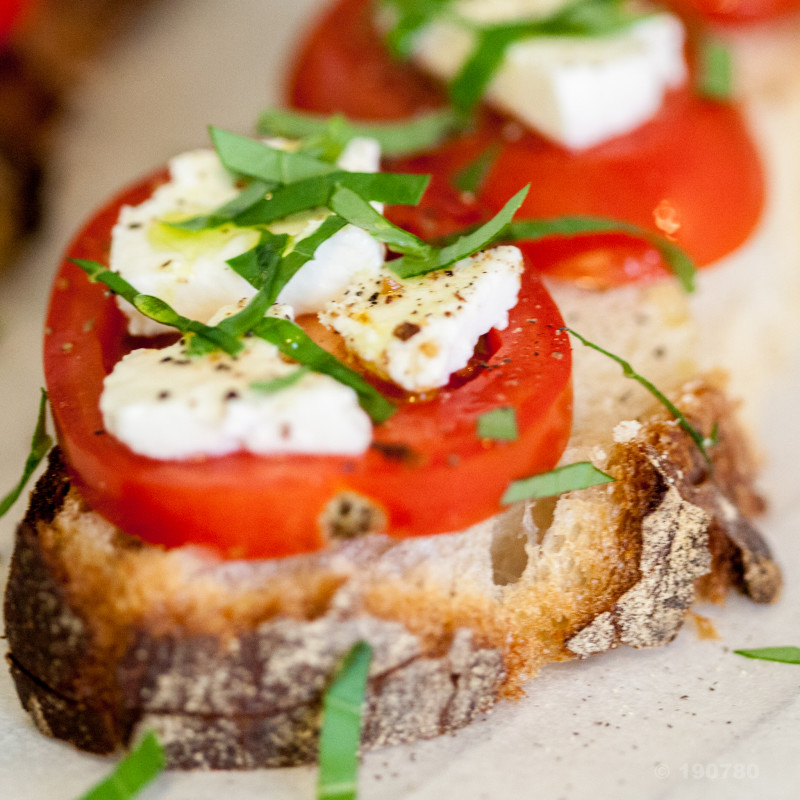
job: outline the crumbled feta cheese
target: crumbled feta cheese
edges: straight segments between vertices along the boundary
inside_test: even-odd
[[[516,304],[523,264],[520,251],[513,247],[498,247],[460,261],[449,269],[402,281],[387,270],[383,275],[353,284],[340,299],[329,303],[319,319],[343,336],[346,347],[369,368],[408,391],[424,391],[447,384],[452,373],[466,366],[481,335],[493,328],[504,329],[508,323],[508,310]]]
[[[252,387],[253,382],[263,382],[293,374],[300,366],[285,361],[273,345],[255,337],[246,340],[245,350],[235,358],[221,352],[188,359],[180,342],[164,349],[138,349],[125,356],[105,379],[100,405],[106,429],[137,453],[159,459],[182,459],[200,455],[216,456],[240,450],[262,454],[307,453],[356,455],[364,452],[371,442],[372,424],[367,414],[360,408],[355,391],[325,375],[309,372],[290,385],[269,392]],[[285,316],[285,309],[273,312]]]
[[[667,91],[682,84],[686,80],[687,71],[683,55],[684,31],[678,18],[667,12],[646,17],[617,34],[589,37],[541,36],[513,43],[488,88],[487,100],[550,139],[572,149],[582,149],[631,131],[656,114]],[[456,75],[476,44],[476,37],[471,28],[451,16],[442,16],[426,27],[417,38],[414,57],[418,64],[438,77],[447,80]],[[487,17],[487,21],[496,21],[488,11],[484,14],[472,9],[473,18]],[[532,16],[528,9],[522,9],[522,16]],[[511,2],[521,8],[530,4]]]
[[[170,180],[138,207],[124,206],[112,233],[110,268],[124,277],[140,292],[160,297],[182,315],[205,322],[222,306],[253,296],[255,289],[224,262],[254,247],[260,237],[256,230],[227,225],[209,231],[187,233],[165,226],[160,222],[190,217],[208,212],[234,198],[238,192],[234,180],[212,150],[196,150],[178,156],[170,161]],[[384,247],[365,232],[348,225],[317,249],[317,253],[284,288],[278,300],[292,304],[298,314],[320,311],[328,300],[341,294],[353,276],[361,273],[376,274],[383,261]],[[378,169],[380,156],[377,143],[368,139],[354,139],[343,152],[339,162],[345,169],[372,172]],[[282,219],[268,227],[276,233],[286,233],[299,239],[307,237],[317,229],[329,212],[319,209]],[[165,327],[143,316],[123,300],[118,301],[129,320],[129,331],[135,335],[155,335],[165,332]]]

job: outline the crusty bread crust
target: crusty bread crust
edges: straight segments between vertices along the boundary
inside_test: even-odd
[[[5,604],[10,666],[23,704],[40,730],[94,752],[109,753],[151,728],[159,734],[172,767],[247,768],[301,763],[315,758],[321,698],[335,665],[354,642],[366,638],[376,649],[368,689],[363,746],[374,747],[453,731],[490,709],[498,698],[515,696],[542,665],[625,645],[640,647],[665,644],[675,637],[696,595],[718,600],[733,585],[761,603],[776,598],[781,575],[751,521],[762,505],[752,486],[753,460],[735,424],[731,404],[712,382],[696,381],[680,390],[681,409],[707,434],[717,425],[713,471],[682,429],[658,407],[583,454],[615,477],[617,482],[517,507],[466,531],[407,541],[372,535],[336,544],[322,553],[269,562],[225,562],[192,547],[165,551],[130,538],[84,507],[56,451],[18,530]]]

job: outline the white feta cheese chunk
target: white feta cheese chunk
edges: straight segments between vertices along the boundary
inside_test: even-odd
[[[360,406],[355,391],[327,376],[311,372],[301,373],[290,385],[268,391],[252,387],[254,382],[265,382],[292,375],[301,367],[284,361],[274,346],[257,338],[248,339],[245,350],[235,358],[220,352],[188,359],[180,342],[164,349],[138,349],[125,356],[105,379],[100,405],[106,430],[139,454],[158,459],[183,459],[201,456],[217,456],[241,450],[262,454],[305,453],[355,455],[365,452],[372,438],[372,423]]]
[[[353,284],[341,299],[330,302],[320,317],[321,321],[341,334],[348,350],[373,371],[410,392],[423,391],[446,385],[452,373],[466,366],[480,337],[492,328],[503,329],[508,325],[508,312],[517,302],[523,265],[521,253],[516,247],[498,247],[463,260],[448,269],[402,281],[387,270],[383,275]]]
[[[500,67],[488,87],[486,99],[544,136],[570,149],[581,150],[635,129],[657,113],[668,90],[679,87],[686,79],[687,70],[683,55],[684,29],[678,18],[668,13],[659,13],[644,18],[619,33],[595,37],[541,36],[517,42],[510,46]],[[414,59],[423,68],[444,80],[454,78],[476,45],[476,36],[469,25],[460,24],[457,18],[443,16],[435,20],[420,33],[416,42]]]
[[[162,222],[204,214],[234,198],[239,193],[234,181],[213,150],[196,150],[178,156],[169,161],[170,180],[156,190],[150,198],[137,207],[124,206],[112,233],[110,269],[120,274],[140,292],[161,298],[184,316],[206,322],[223,306],[254,295],[255,289],[225,262],[257,245],[259,234],[256,230],[227,225],[208,231],[189,233],[165,226]],[[383,261],[385,248],[365,232],[352,226],[346,226],[321,246],[315,255],[285,287],[278,300],[293,305],[298,314],[317,312],[332,298],[340,295],[355,274],[376,274]],[[344,150],[339,163],[344,169],[371,172],[378,170],[380,156],[377,141],[355,138]],[[324,209],[316,209],[278,221],[268,227],[276,233],[287,233],[299,240],[311,235],[322,223],[329,212]],[[134,335],[158,335],[168,329],[142,315],[123,300],[118,301],[129,321],[129,331]]]

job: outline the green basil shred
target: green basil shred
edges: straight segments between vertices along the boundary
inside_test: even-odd
[[[556,496],[566,492],[579,490],[614,481],[613,477],[596,468],[588,460],[567,465],[511,483],[506,490],[501,500],[501,504],[508,505],[523,500]]]
[[[453,176],[452,183],[456,189],[475,195],[481,190],[490,171],[501,151],[501,147],[497,142],[486,147],[478,156],[468,163]]]
[[[568,327],[562,328],[579,340],[586,346],[604,355],[618,363],[621,367],[625,376],[636,381],[641,385],[670,412],[679,425],[695,443],[709,466],[712,467],[712,461],[707,449],[716,443],[716,431],[713,431],[711,437],[705,437],[689,423],[685,416],[675,404],[671,401],[650,381],[635,371],[631,364],[619,356],[608,351],[587,339],[580,334]]]
[[[364,705],[369,671],[373,653],[371,646],[363,641],[358,643],[348,652],[323,697],[323,710],[319,744],[319,768],[317,788],[317,800],[355,800],[357,793],[358,763],[362,724],[362,709]]]
[[[400,122],[375,122],[352,121],[341,115],[329,116],[303,112],[269,109],[260,115],[258,127],[259,133],[296,139],[311,140],[313,146],[320,147],[323,152],[339,155],[346,144],[355,137],[366,137],[377,140],[384,156],[403,156],[432,149],[441,143],[459,128],[459,116],[451,109],[447,108],[422,114]]]
[[[360,405],[376,423],[384,422],[396,411],[396,407],[358,373],[345,365],[317,344],[304,332],[302,328],[291,321],[267,316],[252,330],[253,334],[275,345],[281,353],[316,372],[328,375],[341,383],[351,387],[357,394]]]
[[[477,432],[479,437],[487,439],[512,441],[518,439],[518,429],[516,419],[516,413],[514,407],[499,407],[479,416],[477,420]]]
[[[243,348],[242,342],[219,328],[206,325],[197,321],[186,318],[176,312],[164,301],[157,297],[140,293],[127,281],[98,262],[84,259],[70,259],[70,261],[83,270],[92,282],[99,282],[108,287],[113,293],[122,297],[144,315],[162,324],[175,328],[188,337],[196,336],[204,342],[206,346],[212,349],[220,349],[232,356],[236,356]]]
[[[152,732],[148,732],[142,739],[138,746],[120,761],[111,775],[81,797],[80,800],[130,800],[149,783],[162,772],[165,766],[165,754],[156,737]]]
[[[301,366],[286,375],[263,381],[255,381],[250,384],[251,388],[257,391],[265,393],[272,393],[281,391],[294,385],[312,371],[307,367]]]
[[[700,37],[697,45],[698,51],[697,56],[698,68],[695,83],[695,88],[700,95],[707,98],[722,101],[726,101],[730,99],[733,93],[733,75],[731,54],[726,45],[720,40],[712,35],[707,34]]]
[[[389,268],[401,278],[414,277],[445,268],[479,251],[494,241],[501,231],[505,229],[526,197],[529,187],[525,186],[510,199],[496,216],[479,227],[455,239],[452,243],[441,248],[431,248],[430,253],[424,257],[415,257],[411,255],[406,255],[387,263]]]
[[[796,665],[800,664],[800,647],[790,646],[785,646],[781,647],[770,647],[755,649],[742,649],[733,651],[737,654],[748,658],[772,661]]]
[[[6,495],[0,501],[0,517],[4,516],[18,499],[36,469],[52,446],[53,442],[46,429],[47,393],[42,388],[36,426],[32,438],[30,451],[25,463],[21,478],[17,485]]]
[[[571,215],[544,219],[518,219],[508,225],[497,238],[497,241],[507,242],[534,241],[553,236],[566,236],[570,237],[600,233],[623,233],[646,241],[658,249],[666,265],[678,280],[685,292],[692,293],[695,288],[696,265],[685,251],[663,236],[640,226],[611,218],[583,215]]]
[[[430,257],[433,252],[433,248],[411,233],[394,225],[375,209],[357,193],[341,185],[334,192],[330,200],[331,209],[352,224],[368,232],[371,236],[384,243],[394,252],[404,254],[416,259],[424,260]]]

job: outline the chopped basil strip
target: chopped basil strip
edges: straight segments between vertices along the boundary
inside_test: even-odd
[[[358,395],[359,403],[375,423],[384,422],[396,411],[396,407],[382,395],[357,372],[349,368],[317,344],[295,323],[282,319],[266,317],[253,330],[254,334],[275,345],[281,353],[316,372],[328,375],[339,382],[352,388]]]
[[[319,768],[317,788],[317,800],[355,800],[357,793],[358,768],[362,723],[362,710],[365,700],[369,670],[373,654],[371,646],[363,641],[358,643],[348,652],[323,697],[323,710],[319,744]]]
[[[110,776],[81,797],[80,800],[130,800],[159,774],[164,770],[166,760],[164,752],[153,733],[148,731],[137,747],[133,750],[120,762]]]
[[[368,201],[384,202],[399,205],[416,205],[420,200],[430,180],[430,176],[414,174],[380,173],[356,173],[338,171],[317,178],[296,182],[279,188],[268,198],[257,203],[234,220],[237,225],[245,226],[266,225],[295,213],[313,208],[327,206],[334,191],[341,185],[350,189]]]
[[[501,233],[498,239],[505,242],[532,241],[556,235],[572,236],[608,232],[624,233],[645,240],[658,249],[668,267],[678,279],[683,289],[688,293],[694,292],[696,266],[685,251],[664,237],[645,228],[623,221],[600,217],[578,215],[557,217],[548,219],[520,219],[513,222]]]
[[[275,270],[289,242],[289,236],[285,234],[275,235],[264,229],[261,234],[261,239],[255,247],[226,261],[229,266],[255,288],[260,289],[267,280],[269,275]]]
[[[501,407],[485,413],[480,416],[477,421],[477,427],[478,437],[497,440],[517,440],[518,432],[515,409],[511,407]]]
[[[274,182],[267,183],[263,181],[253,180],[234,198],[208,214],[196,216],[185,220],[174,222],[165,221],[161,224],[174,228],[194,232],[201,231],[220,226],[233,220],[264,198],[267,192],[275,186]]]
[[[772,661],[791,664],[800,664],[800,647],[788,646],[782,647],[770,647],[757,649],[737,650],[733,651],[737,654],[748,658]]]
[[[165,302],[157,297],[140,293],[122,277],[97,262],[83,259],[68,259],[85,271],[90,281],[103,283],[114,293],[122,297],[146,316],[162,324],[175,328],[183,334],[201,340],[202,344],[192,348],[192,354],[199,354],[210,349],[220,349],[235,357],[243,348],[242,343],[219,327],[212,327],[180,315]]]
[[[20,481],[0,502],[0,517],[4,516],[19,498],[27,483],[38,466],[51,447],[53,442],[46,428],[47,392],[42,388],[37,421],[31,443],[30,451],[25,463]]]
[[[311,371],[308,367],[301,366],[292,372],[276,378],[264,381],[255,381],[250,384],[250,388],[263,393],[274,393],[289,388],[295,384]]]
[[[269,253],[264,254],[264,269],[255,276],[256,282],[253,284],[259,291],[242,310],[218,323],[217,329],[233,337],[241,337],[261,322],[268,310],[277,300],[279,294],[300,268],[314,258],[317,248],[325,241],[344,227],[346,221],[335,215],[331,215],[325,219],[318,229],[309,236],[297,242],[293,251],[283,257],[274,257]],[[284,236],[276,236],[261,243],[264,247],[271,249],[277,246],[274,240],[283,240]]]
[[[700,38],[698,45],[698,68],[695,87],[700,95],[707,98],[723,101],[730,99],[732,95],[732,64],[731,55],[724,43],[710,35],[705,35]]]
[[[421,260],[407,255],[389,262],[387,266],[401,278],[406,278],[420,275],[445,268],[456,262],[473,254],[490,244],[509,223],[524,200],[530,187],[526,186],[510,199],[496,216],[475,230],[458,238],[451,244],[440,249],[432,248],[431,255]]]
[[[500,152],[501,148],[496,142],[488,147],[473,160],[454,175],[452,182],[455,188],[461,191],[476,194],[480,191],[488,175]]]
[[[617,362],[622,368],[624,375],[638,382],[669,411],[681,427],[695,443],[701,452],[709,466],[713,466],[707,448],[713,445],[713,439],[705,437],[690,424],[682,412],[652,383],[633,369],[629,362],[595,344],[568,327],[563,328],[586,346],[599,352]]]
[[[339,170],[336,165],[298,153],[288,152],[251,138],[232,133],[215,127],[210,127],[210,133],[213,144],[222,163],[229,171],[273,184],[287,184],[327,174]]]
[[[221,349],[233,356],[237,355],[242,350],[242,344],[229,334],[219,327],[208,326],[198,321],[187,318],[179,314],[164,301],[156,296],[137,294],[132,298],[132,303],[136,309],[146,316],[160,323],[177,329],[191,340],[195,336],[203,341],[202,352],[207,352],[210,345],[212,349]]]
[[[314,258],[317,248],[346,225],[346,221],[335,214],[327,217],[317,230],[310,235],[296,242],[293,250],[280,261],[277,269],[271,277],[271,284],[269,296],[272,302],[276,301],[280,292],[297,272],[303,266]]]
[[[394,252],[406,254],[414,258],[424,259],[432,254],[433,248],[411,233],[392,224],[359,195],[347,188],[339,186],[334,192],[330,201],[330,208],[352,224],[367,231],[371,236],[384,243]]]
[[[595,467],[590,462],[586,461],[567,465],[550,471],[511,483],[501,499],[501,503],[506,505],[523,500],[540,498],[560,495],[565,492],[585,489],[593,486],[611,482],[615,479]]]
[[[480,100],[503,61],[507,48],[520,36],[514,31],[501,29],[497,30],[488,29],[478,31],[478,45],[449,85],[448,92],[450,100],[455,108],[463,114],[468,114]]]
[[[383,156],[401,156],[432,149],[443,141],[458,128],[459,118],[452,109],[444,109],[422,114],[400,122],[353,122],[340,115],[333,117],[302,112],[271,109],[262,113],[259,120],[259,132],[296,139],[310,137],[331,138],[340,146],[357,137],[366,137],[378,140]]]
[[[416,36],[422,28],[430,22],[436,14],[446,7],[453,0],[385,0],[384,5],[389,8],[396,17],[396,21],[386,36],[386,41],[391,53],[402,59],[407,59],[412,55]]]

